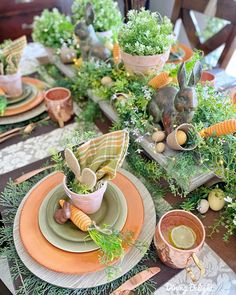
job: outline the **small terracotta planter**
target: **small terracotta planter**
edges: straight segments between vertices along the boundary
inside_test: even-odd
[[[73,113],[73,104],[71,96],[71,93],[69,89],[61,87],[54,87],[56,88],[49,89],[44,95],[46,107],[49,115],[52,120],[59,123],[60,127],[64,127],[64,122],[67,122],[71,117]]]
[[[149,74],[155,71],[161,71],[164,65],[168,59],[169,57],[170,50],[166,51],[165,53],[151,56],[141,56],[133,55],[126,53],[121,50],[121,58],[123,61],[127,72],[137,74],[146,75],[144,74]]]
[[[80,209],[85,213],[88,214],[92,214],[96,212],[100,209],[102,202],[104,194],[107,188],[107,181],[105,181],[103,185],[96,191],[92,193],[88,194],[78,194],[71,191],[68,187],[66,183],[66,177],[64,177],[63,183],[64,189],[67,195],[72,201],[73,205]]]
[[[17,73],[10,75],[0,75],[0,88],[2,88],[6,95],[12,97],[19,96],[21,95],[23,90],[22,87],[22,83],[21,74],[19,70]]]
[[[171,149],[176,150],[189,151],[195,149],[197,145],[194,145],[190,147],[186,147],[179,145],[177,138],[177,131],[180,130],[184,131],[186,134],[187,136],[188,131],[191,129],[195,130],[194,126],[190,124],[185,123],[180,125],[177,128],[168,135],[166,141],[168,145]],[[197,133],[196,131],[196,136],[198,136]]]
[[[212,86],[216,85],[215,84],[215,75],[211,73],[206,71],[202,71],[201,78],[200,80],[203,85],[207,83],[206,82]]]
[[[200,271],[200,276],[204,274],[205,270],[203,266],[199,260],[195,255],[202,249],[205,239],[205,230],[203,225],[199,218],[193,214],[189,212],[182,210],[173,210],[164,214],[159,221],[156,230],[154,238],[154,243],[157,250],[157,253],[162,262],[172,268],[182,269],[185,268],[190,275],[193,281],[197,281],[189,267],[192,263],[196,264]],[[184,225],[190,227],[194,232],[196,236],[196,241],[192,248],[187,250],[179,249],[173,246],[170,240],[170,232],[174,227]]]

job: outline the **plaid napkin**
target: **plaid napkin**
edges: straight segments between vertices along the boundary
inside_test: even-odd
[[[127,152],[129,141],[129,133],[125,130],[121,130],[106,134],[91,140],[80,146],[75,153],[81,167],[81,169],[88,168],[92,169],[96,174],[98,181],[102,179],[105,180],[109,180],[113,179],[116,175],[116,171],[122,164],[125,158]]]
[[[2,50],[2,53],[5,58],[7,65],[6,63],[5,69],[5,73],[3,74],[13,74],[17,72],[22,54],[24,49],[27,44],[26,36],[23,36],[13,41]]]

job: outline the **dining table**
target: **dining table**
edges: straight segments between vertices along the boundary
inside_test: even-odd
[[[206,269],[206,273],[197,283],[193,284],[187,276],[185,270],[173,269],[162,263],[155,252],[153,243],[150,244],[152,256],[148,256],[147,259],[142,259],[139,264],[140,270],[150,267],[158,266],[161,271],[151,278],[152,283],[153,293],[162,295],[169,294],[177,295],[182,294],[200,295],[201,294],[222,294],[227,295],[236,294],[236,258],[235,253],[236,237],[233,235],[229,243],[222,242],[222,232],[218,232],[213,239],[207,237],[199,257]],[[0,191],[2,194],[6,193],[10,181],[15,179],[26,173],[42,167],[50,162],[50,148],[53,147],[59,151],[63,151],[66,145],[66,138],[76,130],[81,132],[85,132],[83,125],[77,118],[82,109],[74,103],[75,115],[67,122],[63,128],[60,128],[57,123],[48,120],[47,124],[40,124],[29,134],[25,137],[21,133],[1,143],[0,144]],[[26,266],[22,263],[17,270],[7,255],[0,257],[0,294],[17,294],[21,285],[21,295],[23,291],[25,270]],[[23,75],[33,77],[38,70],[40,57],[46,54],[43,47],[36,43],[29,43],[24,53],[21,63]],[[176,198],[168,191],[163,199],[162,197],[155,206],[157,223],[162,214],[171,209],[177,202]],[[228,89],[235,87],[236,83],[235,79],[226,75],[224,71],[220,69],[211,70],[216,76],[216,84],[219,90]],[[112,122],[103,114],[103,120],[99,119],[90,126],[91,130],[96,136],[108,132]],[[202,220],[206,228],[213,222],[218,214],[212,211],[206,218]],[[37,284],[43,284],[43,280],[38,279],[37,283],[28,294],[37,294]],[[125,161],[124,168],[135,175],[135,173]],[[4,205],[0,202],[0,213],[6,218],[4,211]],[[80,294],[78,289],[72,293],[72,289],[68,288],[68,294]],[[55,288],[53,285],[47,284],[46,294],[50,291],[50,287]],[[100,294],[109,294],[112,290],[104,287],[105,293]],[[95,294],[92,289],[88,289],[87,294]],[[128,276],[125,279],[135,274],[131,269]],[[136,175],[139,180],[145,184],[145,180]],[[59,294],[60,288],[54,289],[59,293],[48,293],[51,294]],[[165,187],[166,183],[162,182],[158,185]],[[48,173],[44,171],[41,176],[42,177]],[[9,224],[2,225],[9,229]],[[197,271],[194,266],[193,271]],[[146,293],[136,293],[144,295]]]

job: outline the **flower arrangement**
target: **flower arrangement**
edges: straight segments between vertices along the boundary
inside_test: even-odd
[[[93,6],[95,17],[94,24],[93,24],[95,31],[100,32],[108,31],[116,28],[119,27],[122,21],[121,13],[120,12],[116,2],[112,0],[74,0],[72,7],[73,18],[76,23],[80,20],[85,18],[84,17],[86,4],[90,2]]]
[[[32,36],[34,41],[38,42],[44,45],[44,46],[58,49],[65,45],[69,48],[73,43],[73,25],[71,22],[69,17],[59,12],[57,8],[55,8],[51,11],[45,9],[40,16],[36,16],[34,19]]]
[[[173,29],[173,25],[167,16],[162,17],[158,12],[151,12],[143,8],[139,11],[133,10],[129,11],[128,16],[128,22],[122,26],[119,32],[118,40],[121,48],[124,52],[134,55],[143,56],[154,55],[161,54],[169,50],[172,44],[174,44]]]

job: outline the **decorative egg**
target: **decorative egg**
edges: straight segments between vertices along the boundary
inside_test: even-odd
[[[107,76],[103,77],[101,80],[101,84],[105,86],[111,87],[113,83],[113,79],[112,81],[111,77]]]
[[[183,145],[187,140],[187,136],[185,132],[181,130],[178,130],[176,134],[177,141],[179,145]]]
[[[214,211],[218,211],[222,209],[224,206],[225,202],[224,198],[225,196],[224,192],[220,189],[216,188],[211,191],[208,196],[208,200],[210,208]]]
[[[205,214],[209,209],[209,203],[206,199],[202,199],[201,201],[200,199],[199,205],[198,203],[197,210],[200,212],[198,213]]]
[[[157,143],[155,148],[156,152],[160,153],[164,152],[166,145],[164,143],[160,142],[158,143]]]
[[[164,140],[166,136],[165,137],[165,132],[161,131],[155,131],[152,135],[152,140],[155,142],[160,142]]]

